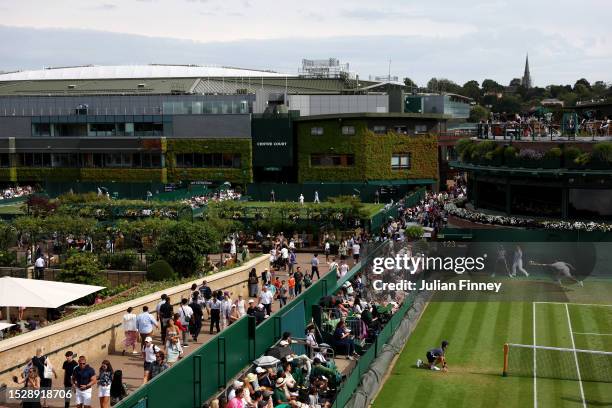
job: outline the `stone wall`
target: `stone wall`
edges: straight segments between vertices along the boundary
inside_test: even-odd
[[[174,304],[179,304],[181,297],[188,297],[193,283],[200,285],[203,279],[199,279],[117,305],[113,306],[11,338],[0,341],[0,383],[12,384],[11,375],[18,375],[20,367],[35,354],[37,348],[42,347],[56,367],[61,367],[65,351],[71,350],[79,355],[84,355],[91,359],[99,359],[121,348],[123,333],[121,326],[122,318],[128,307],[134,308],[134,313],[139,314],[146,304],[153,313],[163,293],[169,294]],[[255,268],[259,275],[269,264],[267,254],[249,261],[241,266],[205,277],[213,290],[228,290],[235,295],[242,294],[245,298],[248,294],[247,280],[250,269]]]

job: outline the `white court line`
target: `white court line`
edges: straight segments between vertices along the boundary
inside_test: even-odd
[[[587,406],[584,393],[580,370],[579,365],[576,348],[574,338],[574,333],[572,327],[568,304],[565,302],[565,307],[568,321],[568,325],[572,343],[572,347],[574,351],[575,362],[576,366],[582,401],[583,408],[586,408]]]
[[[536,357],[536,349],[534,348],[533,353],[533,377],[534,399],[534,408],[537,408],[537,375],[536,368],[537,370]],[[532,307],[533,319],[532,317],[533,325],[533,343],[534,347],[536,346],[536,302],[532,302]]]
[[[568,303],[573,306],[587,306],[606,307],[612,307],[612,304],[595,304],[575,303]],[[552,302],[540,301],[538,302],[534,302],[532,303],[543,304],[549,304],[564,305],[569,304],[566,302]]]
[[[585,335],[602,336],[612,336],[612,333],[592,333],[578,332],[574,332],[574,334],[581,335]]]

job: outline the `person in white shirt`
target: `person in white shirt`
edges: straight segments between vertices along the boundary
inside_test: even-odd
[[[355,264],[359,263],[360,253],[360,247],[359,243],[355,242],[352,247],[352,249],[354,264]]]
[[[347,274],[349,269],[348,264],[346,264],[346,261],[342,260],[340,265],[338,269],[340,278],[345,276]]]
[[[274,299],[273,293],[270,292],[266,286],[264,286],[260,294],[259,303],[260,303],[265,306],[263,307],[266,309],[266,313],[269,315],[273,314],[272,313],[272,307],[273,297]]]
[[[315,191],[314,194],[314,203],[320,203],[319,198],[318,191]]]
[[[39,280],[44,278],[44,269],[46,265],[45,258],[41,255],[36,259],[35,264],[35,279],[39,279]]]
[[[183,298],[180,305],[178,310],[179,316],[180,321],[183,326],[187,328],[191,319],[193,315],[193,309],[188,305],[189,301],[185,298]],[[187,336],[188,338],[188,330],[182,332],[182,343],[183,347],[188,347]]]
[[[246,315],[245,302],[242,295],[240,295],[239,294],[238,299],[235,303],[239,313],[240,317]]]
[[[234,238],[231,239],[230,249],[230,253],[231,257],[235,260],[236,259],[237,251],[236,242]]]
[[[135,349],[138,337],[137,322],[136,320],[137,316],[131,311],[133,311],[132,307],[129,307],[126,314],[124,314],[122,323],[125,336],[123,343],[124,343],[124,349],[122,353],[124,356],[126,347],[132,347],[132,354],[139,354]]]
[[[221,317],[221,326],[222,330],[228,326],[230,322],[230,317],[232,305],[232,300],[231,300],[229,292],[224,292],[224,297],[221,303],[220,309]]]
[[[299,200],[300,205],[303,205],[304,203],[304,196],[305,195],[301,194],[300,193]]]

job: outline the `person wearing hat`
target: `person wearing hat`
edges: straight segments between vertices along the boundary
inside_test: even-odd
[[[257,379],[259,387],[261,387],[266,388],[271,390],[273,388],[273,384],[269,374],[267,370],[262,367],[257,366],[255,372],[256,370]]]
[[[232,385],[227,397],[228,399],[228,401],[233,399],[236,395],[236,391],[239,389],[243,388],[244,384],[242,381],[236,380],[235,380]]]
[[[253,316],[254,316],[256,320],[256,324],[259,324],[263,322],[267,316],[266,314],[264,305],[260,304],[259,304],[255,310]]]
[[[245,406],[243,399],[245,392],[244,388],[240,387],[237,389],[234,388],[232,391],[234,391],[232,398],[228,398],[228,402],[226,406],[226,408],[244,408]],[[242,384],[241,382],[237,381],[237,382]]]
[[[152,367],[156,360],[156,354],[160,351],[159,347],[153,344],[153,339],[149,336],[144,339],[144,345],[142,353],[144,360],[144,369],[143,384],[145,384],[151,379],[150,375]]]
[[[447,371],[447,365],[445,355],[449,342],[445,340],[443,340],[440,348],[433,348],[427,351],[426,355],[427,363],[423,362],[422,360],[418,359],[416,364],[418,368],[424,368],[433,370],[438,371],[442,370],[443,371]],[[442,365],[442,368],[438,367],[438,365]]]
[[[255,310],[256,310],[255,305],[255,300],[253,299],[249,299],[248,302],[248,306],[246,310],[246,314],[249,316],[254,316]]]
[[[245,384],[245,388],[248,388],[249,393],[252,395],[254,394],[255,390],[259,389],[259,385],[258,381],[257,374],[253,373],[249,373],[245,376],[244,380]]]
[[[229,318],[229,324],[231,324],[235,322],[241,318],[240,314],[238,311],[238,307],[237,309],[236,304],[232,304],[231,306],[231,310]]]
[[[291,398],[289,391],[287,387],[285,377],[278,377],[275,383],[275,388],[273,392],[273,402],[275,407],[281,404],[288,404]]]

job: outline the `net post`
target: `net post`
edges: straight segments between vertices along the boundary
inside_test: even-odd
[[[502,376],[505,377],[507,376],[508,370],[508,360],[509,348],[509,344],[507,343],[503,345],[504,359]]]

